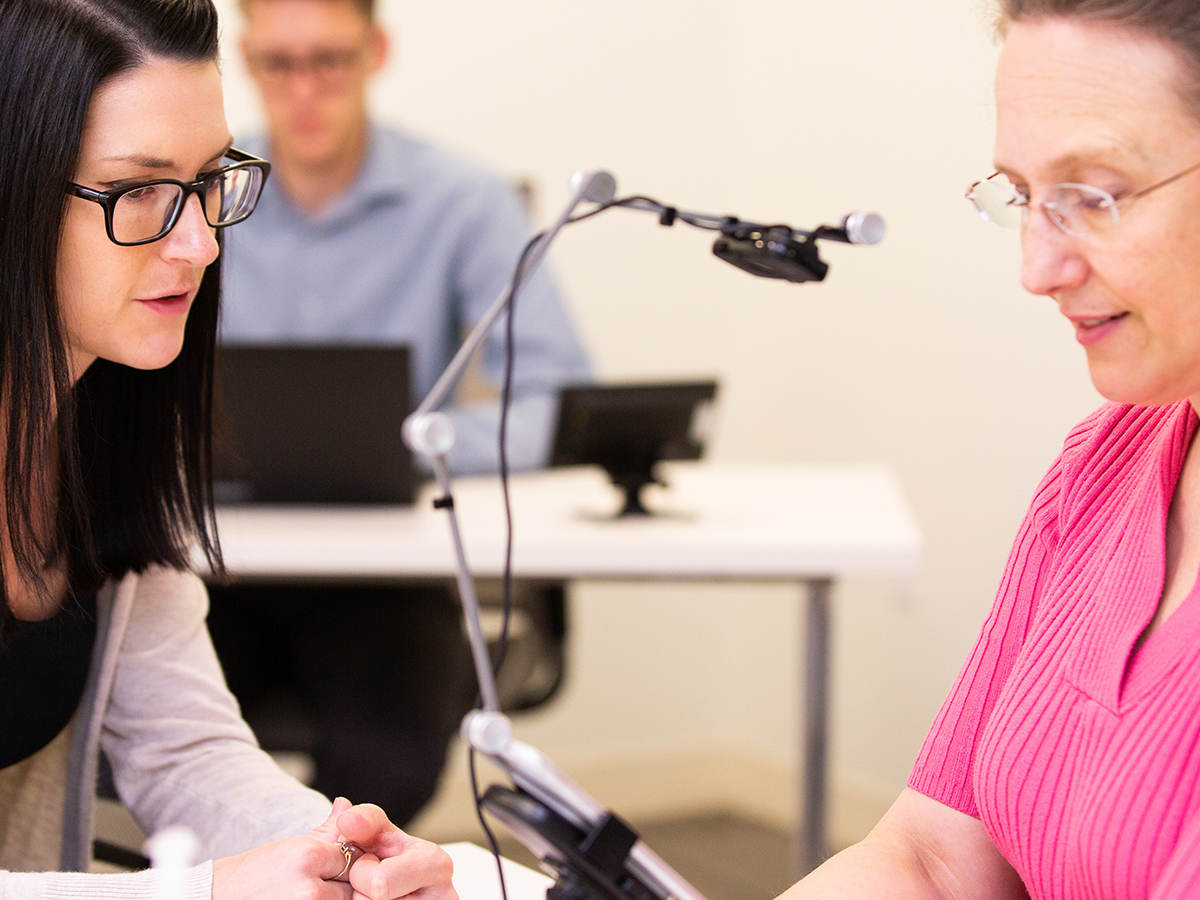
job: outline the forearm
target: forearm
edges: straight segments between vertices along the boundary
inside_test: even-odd
[[[256,744],[225,685],[204,624],[208,598],[196,576],[156,569],[130,581],[136,615],[131,616],[123,639],[122,654],[101,733],[101,746],[111,762],[118,794],[147,834],[169,824],[184,824],[194,832],[205,857],[221,857],[312,828],[327,815],[330,801],[284,774]]]

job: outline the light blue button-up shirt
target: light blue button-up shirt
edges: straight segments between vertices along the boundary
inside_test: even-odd
[[[253,217],[224,233],[222,337],[228,343],[275,342],[397,342],[412,347],[414,403],[425,396],[469,330],[507,285],[530,231],[521,203],[509,182],[435,146],[378,125],[371,130],[364,166],[350,190],[313,217],[292,204],[274,180],[269,180]],[[522,287],[517,299],[513,401],[509,421],[509,464],[516,470],[545,465],[557,410],[557,385],[589,378],[588,360],[553,281],[543,268]],[[451,458],[452,471],[460,475],[497,469],[498,405],[493,402],[451,408],[457,439]],[[503,318],[484,343],[482,374],[497,385],[503,373]],[[245,142],[246,150],[270,158],[269,148],[262,139]]]

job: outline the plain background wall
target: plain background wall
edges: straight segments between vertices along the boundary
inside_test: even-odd
[[[993,43],[987,5],[973,2],[732,4],[713,0],[646,0],[419,3],[380,0],[395,55],[372,93],[378,117],[436,138],[512,176],[534,180],[539,222],[557,213],[573,169],[603,165],[616,175],[622,193],[644,193],[683,208],[812,227],[856,208],[878,209],[889,222],[889,237],[874,249],[826,245],[827,282],[797,286],[752,278],[710,256],[711,235],[682,227],[662,229],[651,216],[617,210],[565,232],[550,256],[603,378],[717,375],[723,393],[711,454],[716,459],[881,460],[898,472],[926,539],[925,565],[919,577],[849,579],[836,587],[832,770],[835,792],[874,816],[900,788],[923,735],[987,612],[1011,540],[1032,490],[1071,425],[1097,404],[1080,350],[1050,300],[1028,297],[1018,285],[1018,238],[979,221],[962,197],[966,184],[991,172]],[[641,760],[660,776],[670,758],[702,762],[677,766],[679,796],[708,797],[722,782],[752,808],[786,806],[797,724],[797,590],[782,587],[585,585],[576,590],[572,678],[563,698],[547,711],[518,720],[518,731],[584,780],[635,803],[598,773],[606,766]],[[235,51],[239,23],[233,0],[217,0],[225,21],[227,108],[235,136],[257,129],[260,112]],[[863,826],[856,819],[841,828],[851,838]]]

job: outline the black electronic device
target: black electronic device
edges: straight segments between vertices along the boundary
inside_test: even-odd
[[[411,504],[418,484],[410,453],[402,441],[402,422],[410,411],[410,348],[402,345],[328,344],[231,344],[218,348],[215,373],[214,490],[218,503],[348,504]]]
[[[650,513],[640,500],[643,487],[660,482],[653,470],[662,460],[694,460],[702,456],[718,384],[712,379],[674,382],[567,385],[561,388],[558,416],[550,462],[552,466],[591,464],[602,466],[615,486],[624,491],[624,504],[618,515],[644,515]]]
[[[792,282],[823,281],[828,271],[828,265],[821,259],[814,239],[806,233],[794,231],[786,226],[765,227],[748,223],[734,223],[722,229],[723,235],[715,240],[713,247],[714,255],[756,276],[786,280]]]
[[[596,825],[587,830],[575,826],[546,805],[523,791],[494,785],[487,789],[482,800],[483,806],[508,828],[538,859],[544,870],[555,874],[555,885],[546,891],[547,900],[655,900],[656,895],[628,865],[630,851],[638,841],[638,836],[620,817],[610,812],[604,814]]]

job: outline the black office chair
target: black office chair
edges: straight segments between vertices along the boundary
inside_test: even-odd
[[[412,818],[434,793],[445,764],[445,751],[477,693],[453,583],[440,581],[397,589],[381,583],[356,585],[284,584],[211,586],[210,628],[227,677],[262,747],[270,753],[295,755],[316,765],[299,776],[321,790],[357,793],[378,799],[400,825]],[[538,708],[556,696],[565,681],[567,618],[562,584],[520,582],[515,585],[506,659],[500,671],[498,689],[503,710],[514,713]],[[357,673],[382,691],[365,693],[355,707],[339,705],[346,679],[324,681],[315,673],[335,641],[345,641],[348,653],[357,653]],[[499,635],[500,584],[494,581],[479,585],[486,633],[495,652]],[[405,633],[405,622],[427,614],[419,629]],[[357,611],[363,618],[339,617],[344,609]],[[399,693],[389,688],[389,678],[402,687]]]
[[[503,662],[497,677],[497,690],[502,710],[510,714],[532,710],[549,702],[561,690],[566,674],[567,615],[564,584],[557,582],[542,583],[519,583],[514,586],[507,644]],[[502,595],[499,583],[481,585],[479,598],[485,633],[494,656],[499,644],[499,633],[502,610]]]
[[[567,615],[564,584],[556,582],[519,582],[514,585],[507,643],[503,663],[497,678],[497,690],[502,710],[510,714],[534,710],[550,702],[561,690],[566,678]],[[251,723],[262,746],[272,752],[312,753],[317,731],[309,710],[293,695],[280,691],[272,695],[270,702],[261,702],[255,707]],[[502,592],[499,582],[481,582],[477,589],[484,631],[493,659],[498,651],[502,613]]]

